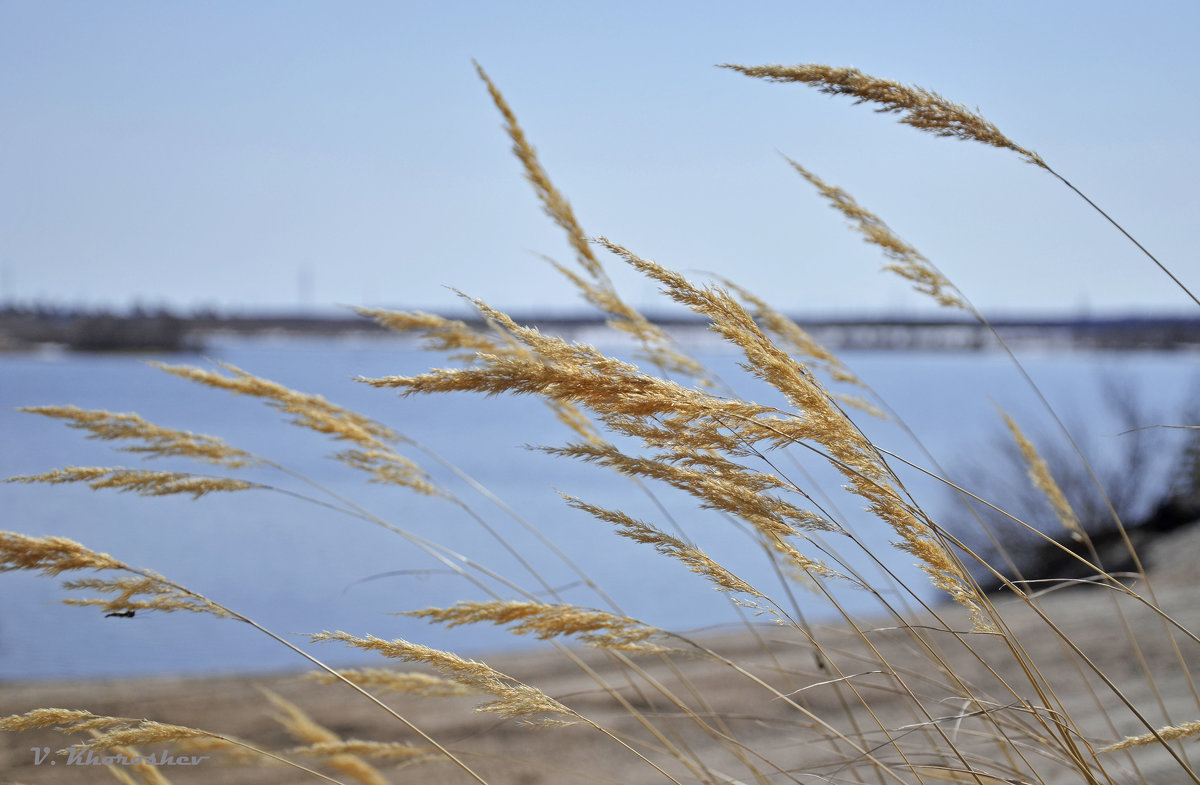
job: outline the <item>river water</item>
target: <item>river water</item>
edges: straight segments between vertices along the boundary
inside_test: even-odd
[[[0,355],[0,477],[34,473],[68,465],[135,466],[197,471],[193,463],[160,460],[147,463],[46,418],[18,412],[17,406],[51,404],[136,412],[156,424],[214,435],[278,462],[399,527],[448,548],[440,561],[396,533],[313,502],[325,492],[275,470],[255,469],[252,478],[297,495],[259,491],[191,498],[146,498],[77,486],[0,485],[3,528],[31,535],[66,536],[136,566],[150,568],[244,614],[321,658],[340,664],[371,661],[329,644],[309,645],[305,634],[330,630],[405,639],[469,654],[534,645],[492,626],[445,629],[395,613],[489,596],[460,572],[480,576],[450,552],[485,567],[503,580],[482,579],[504,598],[553,597],[591,607],[611,607],[524,525],[549,539],[626,614],[677,632],[697,632],[739,623],[742,612],[681,565],[614,535],[609,526],[563,504],[561,492],[673,529],[676,524],[717,560],[772,592],[776,586],[756,544],[740,529],[670,489],[652,488],[652,494],[609,472],[527,449],[527,445],[563,445],[572,435],[536,400],[462,394],[404,399],[353,381],[353,377],[415,373],[446,362],[400,339],[219,339],[208,348],[209,356],[376,417],[422,444],[490,490],[523,517],[523,525],[428,454],[409,453],[489,525],[491,534],[460,506],[364,481],[361,475],[327,458],[337,448],[328,438],[295,428],[261,402],[195,386],[146,365],[146,356],[69,354],[61,351]],[[94,609],[64,606],[59,580],[25,573],[0,574],[0,679],[17,679],[259,671],[305,666],[300,656],[244,624],[187,613],[140,613],[132,619],[106,618]],[[1034,438],[1055,432],[1043,408],[1009,360],[1002,353],[850,353],[842,357],[899,414],[951,475],[967,463],[992,471],[1001,429],[997,405],[1012,413]],[[1139,424],[1178,423],[1195,395],[1200,359],[1196,354],[1026,351],[1022,363],[1069,426],[1080,431],[1097,465],[1119,464],[1130,437],[1105,400],[1113,389],[1126,390],[1140,402]],[[907,556],[888,547],[890,532],[860,510],[862,501],[839,491],[840,478],[804,459],[795,467],[779,456],[778,469],[831,494],[825,503],[927,600],[935,595]],[[783,406],[780,396],[738,370],[739,355],[706,341],[693,351],[747,399]],[[910,492],[939,520],[962,517],[941,484],[909,469],[902,472]],[[863,423],[878,443],[928,468],[933,463],[892,423]],[[837,591],[838,600],[856,612],[878,611],[875,599],[848,586]],[[870,572],[871,562],[845,543],[826,541],[856,569]],[[1155,450],[1154,484],[1164,485],[1171,472],[1171,452]],[[830,615],[816,596],[799,591],[798,600],[811,620]],[[207,364],[196,356],[161,356],[167,362]]]

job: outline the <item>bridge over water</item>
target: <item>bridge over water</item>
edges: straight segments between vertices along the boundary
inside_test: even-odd
[[[960,319],[898,318],[796,319],[815,339],[830,349],[935,350],[980,350],[996,346],[992,328],[1011,346],[1034,346],[1077,349],[1167,350],[1200,348],[1200,316],[1136,316],[1099,318],[997,319],[988,326]],[[20,310],[0,308],[0,349],[54,343],[85,350],[162,349],[199,348],[209,338],[221,335],[386,335],[386,331],[372,321],[352,315],[276,314],[198,314],[182,317],[166,312],[118,314],[51,310]],[[592,343],[611,343],[614,335],[601,316],[553,316],[513,313],[516,322],[534,326],[549,334]],[[719,340],[701,319],[674,316],[650,317],[684,344]]]

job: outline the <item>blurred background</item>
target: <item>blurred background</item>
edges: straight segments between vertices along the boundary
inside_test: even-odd
[[[145,463],[15,407],[52,403],[138,413],[161,425],[217,435],[318,479],[404,528],[442,543],[541,593],[540,584],[458,508],[378,485],[323,457],[336,449],[323,437],[290,429],[259,402],[198,389],[146,366],[145,359],[204,364],[214,358],[373,415],[436,450],[511,504],[573,557],[635,617],[680,631],[707,631],[738,622],[737,612],[700,580],[561,503],[559,490],[666,525],[660,507],[620,478],[524,449],[572,438],[536,401],[460,396],[402,401],[351,378],[419,372],[446,360],[354,321],[349,304],[466,313],[454,287],[535,323],[627,357],[634,347],[613,337],[544,258],[572,259],[563,234],[541,213],[472,59],[498,84],[584,228],[680,272],[725,275],[811,327],[920,434],[931,454],[979,488],[1006,493],[1025,479],[1003,446],[996,404],[1013,413],[1047,455],[1074,460],[1038,399],[989,336],[911,290],[782,159],[781,152],[848,192],[937,265],[1003,331],[1105,477],[1119,482],[1134,525],[1200,485],[1200,460],[1185,431],[1135,428],[1193,422],[1200,320],[1189,298],[1066,186],[1009,151],[933,137],[811,88],[754,81],[714,65],[825,62],[924,87],[977,109],[1017,143],[1032,149],[1126,226],[1190,287],[1200,290],[1200,267],[1189,231],[1200,206],[1192,79],[1200,70],[1196,3],[817,4],[813,3],[419,3],[89,4],[0,1],[0,350],[0,477],[76,464],[195,469],[190,464]],[[327,628],[405,638],[470,654],[526,644],[499,629],[440,630],[391,613],[481,596],[439,562],[384,531],[312,504],[266,492],[204,499],[136,499],[77,486],[0,485],[6,527],[33,535],[62,535],[168,575],[293,637]],[[147,614],[125,620],[62,605],[57,581],[18,573],[0,581],[0,680],[298,667],[296,655],[230,621]],[[718,370],[742,397],[784,406],[777,393],[739,375],[738,356],[655,294],[656,287],[600,252],[623,298],[668,323],[683,347]],[[542,578],[571,602],[602,604],[517,523],[446,470],[437,475],[545,571]],[[659,499],[707,551],[754,577],[766,568],[752,539],[669,491]],[[974,525],[938,483],[913,471],[909,489],[951,526]],[[884,446],[931,466],[894,422],[863,426]],[[878,527],[854,499],[839,497],[845,524]],[[1034,496],[1027,513],[1036,526],[1057,532],[1054,516]],[[1097,504],[1077,468],[1067,468],[1081,504]],[[869,596],[841,597],[854,612],[878,610]],[[924,587],[903,553],[888,566]],[[257,480],[295,489],[288,478],[264,470]],[[893,535],[867,528],[863,537],[878,544]]]
[[[989,315],[1185,310],[1185,297],[1074,194],[1009,151],[935,138],[804,86],[767,84],[714,65],[822,62],[922,86],[974,108],[1089,194],[1194,288],[1200,273],[1186,218],[1197,214],[1196,105],[1186,92],[1200,59],[1193,41],[1200,19],[1196,3],[868,4],[671,2],[582,5],[545,2],[159,4],[143,2],[88,3],[0,1],[0,106],[5,107],[0,163],[0,303],[117,308],[334,310],[345,304],[460,309],[451,286],[515,311],[577,310],[578,298],[537,256],[568,257],[564,238],[541,214],[471,60],[478,60],[504,93],[588,233],[605,236],[669,267],[727,274],[787,312],[818,316],[922,313],[933,306],[893,277],[877,275],[881,262],[782,160],[781,152],[846,190],[934,262]],[[654,287],[613,264],[617,285],[634,305],[655,306]]]

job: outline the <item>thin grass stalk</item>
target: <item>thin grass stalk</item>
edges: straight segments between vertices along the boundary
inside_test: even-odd
[[[495,599],[499,600],[500,596],[470,576],[440,552],[448,550],[441,546],[427,541],[395,526],[353,505],[357,511],[335,507],[334,508],[368,520],[399,534],[420,547],[460,575],[469,579]],[[456,558],[496,580],[530,598],[535,600],[535,595],[527,592],[508,580],[459,554],[453,554]],[[616,699],[620,694],[614,690],[591,669],[584,666],[583,662],[555,641],[554,645],[569,656],[576,665],[595,678],[600,686]],[[628,702],[621,699],[624,708],[635,718],[641,718],[641,713]],[[673,750],[672,755],[683,761],[688,758],[672,745],[668,746]],[[349,501],[313,482],[316,487],[321,488],[335,498],[347,503]],[[638,719],[648,731],[653,729],[652,725],[643,719]],[[655,735],[663,742],[667,741],[654,729]],[[322,504],[319,500],[314,500],[308,497],[300,497]],[[612,737],[617,741],[628,748],[624,742]],[[645,757],[630,748],[637,756]]]
[[[1048,165],[1040,155],[1015,143],[979,114],[960,104],[956,104],[929,90],[867,75],[853,68],[838,68],[817,64],[790,66],[775,65],[753,66],[723,64],[719,66],[750,76],[773,81],[806,83],[827,94],[853,96],[856,103],[873,103],[879,105],[877,112],[901,114],[901,122],[938,136],[956,137],[1014,151],[1029,162],[1053,175],[1115,227],[1180,288],[1195,304],[1200,305],[1200,299],[1138,241],[1094,202],[1064,177]]]
[[[729,731],[720,715],[707,709],[704,716],[690,708],[686,703],[675,698],[671,701],[682,713],[707,732],[711,737],[719,742],[749,768],[758,781],[770,782],[750,761],[749,756],[757,758],[768,768],[773,769],[777,774],[797,782],[791,775],[772,762],[765,756],[754,751],[749,747],[735,738]],[[674,696],[672,691],[624,654],[617,652],[616,655],[625,666],[670,699]],[[711,726],[703,717],[709,716],[716,724]]]
[[[934,729],[955,755],[968,770],[972,770],[959,749],[930,714],[914,691],[876,647],[851,616],[832,595],[826,591],[823,585],[818,584],[818,588],[824,593],[828,602],[839,611],[850,628],[875,656],[876,661],[880,663],[896,682],[911,701],[911,705],[931,723]],[[924,646],[941,669],[951,677],[966,694],[971,694],[967,685],[958,680],[954,670],[937,653],[924,638],[909,629],[915,641]],[[889,733],[888,738],[899,752],[899,747]],[[901,617],[900,622],[902,627],[908,628]]]
[[[1055,624],[1037,603],[1027,602],[1027,606],[1048,626],[1079,660],[1086,664],[1091,671],[1096,674],[1133,715],[1154,735],[1156,731],[1131,701],[1103,671]],[[1200,776],[1159,737],[1158,740],[1176,760],[1194,782],[1200,782]],[[1001,637],[1016,651],[1019,645],[1016,638],[1010,631]],[[971,555],[987,568],[987,563],[971,551],[965,544],[955,541],[956,546]],[[1166,620],[1175,621],[1153,605],[1143,599],[1142,602]],[[993,569],[993,574],[1016,592],[1020,591],[1004,577]],[[1017,661],[1023,664],[1032,661],[1022,649]],[[1135,593],[1129,592],[1130,596],[1137,598]],[[1185,627],[1179,626],[1182,631],[1188,632]],[[1036,680],[1034,689],[1040,689]],[[1193,633],[1193,638],[1200,642]]]
[[[863,543],[859,542],[858,544],[867,555],[877,562],[881,569],[890,572],[887,567],[880,562],[875,554]],[[893,613],[903,626],[907,627],[903,620],[903,616],[890,607],[890,605],[883,600],[882,597],[878,597],[886,609]],[[917,635],[913,637],[925,647],[931,646],[929,642]],[[942,662],[943,669],[953,678],[955,677],[953,670],[946,664]],[[1040,693],[1041,688],[1038,686],[1038,682],[1032,679],[1031,672],[1027,670],[1027,675],[1030,675],[1031,682]],[[1015,690],[1014,690],[1005,683],[1005,686],[1011,691],[1013,695],[1019,699],[1019,697]],[[1000,677],[981,659],[981,662],[998,678]],[[929,649],[930,652],[939,662],[940,660],[935,650]],[[994,620],[999,620],[993,609],[992,614]],[[943,620],[942,625],[949,631],[950,629]],[[1069,737],[1065,737],[1065,741],[1070,745],[1071,743]],[[853,620],[847,615],[847,621],[853,624]],[[969,646],[966,648],[974,654],[974,650]],[[1018,654],[1018,660],[1023,662],[1022,656]],[[920,598],[914,594],[914,598],[921,602]],[[966,685],[960,685],[965,690],[970,691],[966,687]],[[1005,636],[1007,638],[1011,638],[1011,633]],[[932,610],[926,606],[926,610],[932,612]],[[935,612],[933,617],[938,618],[937,614]],[[1044,702],[1046,702],[1046,696],[1043,696]],[[961,548],[961,544],[955,543],[957,545]],[[990,602],[986,607],[990,608]],[[1078,757],[1077,752],[1074,757]],[[999,680],[1004,683],[1003,679]],[[1016,650],[1014,650],[1014,654],[1016,654]],[[808,446],[807,444],[802,446]],[[906,460],[905,463],[909,463]],[[923,601],[921,605],[924,605]],[[941,621],[940,617],[938,621]],[[1050,731],[1050,728],[1046,729]],[[966,645],[964,640],[963,643]]]
[[[321,485],[274,463],[277,468],[291,475],[306,480],[315,487],[325,492],[338,501],[350,505],[347,508],[332,506],[313,498],[269,486],[261,486],[265,489],[272,490],[290,495],[368,520],[399,534],[420,547],[460,575],[474,581],[469,575],[440,552],[448,549],[429,542],[395,526],[368,512]],[[438,749],[442,749],[437,743],[427,737],[417,728],[393,712],[364,690],[348,681],[334,670],[329,668],[290,643],[245,617],[235,614],[234,618],[247,623],[304,656],[330,674],[349,684],[399,719]],[[460,560],[476,569],[481,570],[490,577],[505,583],[511,590],[519,588],[497,574],[458,554],[453,554]],[[658,767],[618,738],[611,737],[657,769]],[[641,715],[633,706],[625,702],[626,709],[635,717]],[[605,684],[604,680],[599,680],[599,684],[614,696],[619,695]],[[476,582],[479,587],[488,591],[498,600],[500,595],[494,594],[481,583]],[[612,736],[606,730],[588,721],[592,725],[605,734]],[[681,760],[686,760],[686,756],[681,753],[673,753]],[[583,662],[572,656],[578,666]],[[653,727],[648,723],[643,723],[648,730]],[[190,592],[182,587],[178,587],[181,591]],[[478,779],[469,769],[467,771]],[[529,593],[530,599],[535,596]],[[596,672],[587,669],[591,674]]]
[[[601,588],[583,569],[549,538],[523,516],[477,480],[439,454],[419,443],[409,440],[414,446],[448,469],[516,521],[527,531],[534,535],[552,553],[581,579],[603,602],[617,613],[625,615],[610,595]]]
[[[275,753],[231,736],[207,731],[203,731],[199,735],[226,743],[231,746],[241,748],[254,755],[284,765],[302,772],[316,779],[331,783],[335,785],[347,785],[342,781],[334,778]],[[145,783],[167,783],[166,779],[153,767],[148,767],[155,773],[138,772]],[[130,718],[112,718],[126,721],[130,723],[138,724],[146,722],[146,720]],[[103,734],[93,731],[93,744],[98,742]],[[110,772],[120,770],[110,766]],[[105,747],[115,751],[118,747]],[[68,748],[58,752],[66,752]],[[77,748],[81,745],[71,745]]]
[[[1131,558],[1153,604],[1160,605],[1151,580],[1122,520],[1114,507],[1097,474],[1066,426],[1023,366],[989,321],[972,306],[973,310],[993,335],[1032,389],[1072,447],[1099,493],[1127,552]],[[1123,613],[1118,606],[1117,612],[1161,711],[1168,722],[1172,722],[1152,674]],[[1179,647],[1173,632],[1164,626],[1164,630],[1170,640],[1172,649],[1198,708],[1200,708],[1200,692],[1193,678],[1186,659]],[[1084,533],[1093,562],[1100,560],[1089,537]]]
[[[781,584],[791,603],[795,617],[792,622],[813,645],[813,657],[819,670],[824,670],[828,661],[830,667],[837,668],[830,659],[821,653],[821,647],[812,636],[811,630],[803,618],[803,614],[790,586],[780,572],[777,555],[764,544],[767,556]],[[842,683],[840,679],[835,688],[835,693],[845,715],[851,723],[852,728],[857,735],[863,735],[856,714],[852,712],[842,691]],[[848,562],[827,547],[822,545],[821,550],[831,555],[840,566],[855,577],[862,586],[870,587],[869,582],[850,567]],[[773,463],[762,454],[754,451],[760,459],[786,479],[786,474],[779,472]],[[900,585],[891,573],[883,572],[885,579],[893,582],[894,586],[899,589]],[[820,505],[816,506],[828,518],[835,521],[842,516],[832,516]],[[842,530],[849,532],[849,528],[842,522]],[[820,579],[815,576],[811,578],[815,585]],[[882,597],[874,590],[870,590],[883,602]],[[899,619],[903,617],[901,613],[893,611]],[[862,697],[854,690],[854,695],[862,701]],[[793,487],[799,492],[799,487],[792,483]],[[818,587],[820,591],[825,592],[824,587]],[[903,591],[899,597],[904,601]],[[871,711],[864,702],[864,707]],[[797,466],[803,470],[798,461]]]
[[[931,283],[917,287],[938,298],[939,302],[966,310],[990,331],[1066,437],[1104,501],[1127,550],[1146,583],[1154,601],[1153,589],[1125,528],[1093,468],[1075,440],[1037,385],[987,318],[927,259],[897,237],[881,220],[855,203],[853,199],[839,189],[829,186],[795,162],[789,160],[793,167],[827,196],[837,209],[856,222],[869,241],[882,247],[889,257],[899,260],[900,266],[888,265],[906,277]],[[1122,609],[1114,601],[1114,608],[1160,709],[1168,722],[1172,721],[1154,678]],[[1169,629],[1164,628],[1199,707],[1200,697],[1182,653]],[[881,97],[864,96],[861,100],[878,100],[889,106],[890,90],[906,96],[905,89],[893,84],[888,86]],[[1003,138],[999,144],[994,139],[982,141],[999,146],[1006,146],[1028,155],[1033,162],[1046,168],[1040,158],[1010,144]],[[1099,557],[1086,534],[1080,531],[1094,561],[1098,561]],[[917,91],[913,100],[919,103],[927,97]],[[851,78],[851,83],[860,78],[860,74]],[[915,269],[921,274],[906,272]]]

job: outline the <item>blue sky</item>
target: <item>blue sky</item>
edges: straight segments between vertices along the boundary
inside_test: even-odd
[[[1189,231],[1200,211],[1195,80],[1200,73],[1200,3],[726,3],[706,2],[322,3],[0,2],[0,300],[119,307],[140,304],[231,309],[382,305],[440,310],[458,307],[452,286],[507,309],[574,310],[580,301],[538,254],[570,260],[566,241],[541,213],[470,61],[476,58],[500,86],[583,225],[669,267],[724,274],[794,314],[913,313],[933,308],[902,281],[879,272],[881,262],[779,157],[783,152],[849,193],[935,262],[986,313],[1191,312],[1189,299],[1063,185],[1009,152],[923,135],[867,108],[799,86],[759,83],[713,65],[826,62],[925,87],[978,109],[1017,143],[1033,149],[1123,223],[1193,289],[1200,289],[1200,267]],[[653,309],[655,288],[612,261],[612,276],[629,301]]]

